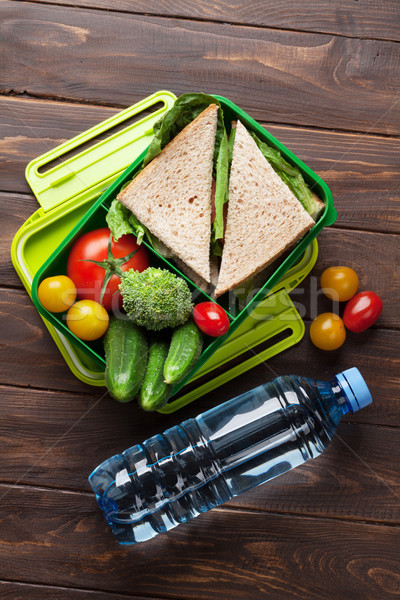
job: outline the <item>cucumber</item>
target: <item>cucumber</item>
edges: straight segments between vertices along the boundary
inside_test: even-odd
[[[158,409],[165,405],[171,390],[171,386],[164,381],[164,376],[163,371],[164,365],[168,352],[169,346],[168,342],[160,340],[154,340],[150,342],[149,351],[149,356],[146,370],[139,396],[139,403],[142,408],[147,411],[153,411]]]
[[[112,317],[104,341],[104,345],[106,361],[105,378],[107,388],[112,397],[120,402],[129,402],[137,396],[143,380],[147,363],[148,347],[144,331],[139,327],[129,320]]]
[[[175,384],[181,380],[192,368],[196,363],[200,356],[202,349],[203,341],[203,337],[202,333],[193,321],[189,321],[174,330],[167,358],[164,365],[164,375],[166,383]]]

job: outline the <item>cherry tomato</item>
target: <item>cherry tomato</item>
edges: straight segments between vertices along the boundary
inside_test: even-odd
[[[199,329],[209,336],[216,337],[223,335],[228,331],[230,323],[226,312],[217,304],[213,302],[203,302],[196,305],[193,310],[193,317]]]
[[[92,341],[101,337],[107,330],[109,322],[109,317],[107,312],[104,307],[95,301],[86,299],[77,302],[69,309],[66,317],[68,328],[79,338],[86,341]]]
[[[112,240],[111,248],[112,256],[108,256],[108,248],[111,231],[107,228],[101,228],[85,234],[76,241],[69,254],[67,266],[67,273],[76,285],[78,297],[82,299],[89,299],[100,302],[103,283],[106,273],[106,269],[90,261],[103,262],[107,260],[112,266],[114,259],[121,259],[136,250],[136,254],[130,259],[119,266],[123,272],[132,268],[141,272],[150,266],[148,257],[145,248],[137,245],[135,236],[129,234],[121,236],[117,242]],[[114,273],[107,285],[101,304],[108,310],[122,307],[122,299],[118,289],[120,282],[120,277]]]
[[[342,320],[339,316],[333,313],[322,313],[313,320],[310,329],[310,337],[313,344],[317,347],[323,350],[336,350],[344,343],[346,336],[345,328]]]
[[[357,291],[359,283],[358,277],[355,271],[349,267],[337,266],[327,268],[323,273],[322,272],[320,283],[322,290],[327,297],[333,300],[342,301],[346,301],[353,297]]]
[[[77,292],[73,281],[69,277],[62,275],[45,278],[40,284],[38,288],[38,298],[44,308],[51,312],[58,313],[66,311],[75,301]]]
[[[382,300],[378,295],[371,291],[365,291],[357,294],[347,303],[344,311],[343,318],[345,326],[351,331],[357,333],[364,331],[376,322],[382,311]]]

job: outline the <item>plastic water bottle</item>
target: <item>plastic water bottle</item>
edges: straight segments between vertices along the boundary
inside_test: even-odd
[[[339,374],[329,383],[296,376],[283,376],[256,388],[165,431],[107,460],[97,467],[89,477],[89,481],[107,521],[120,544],[132,544],[147,540],[193,518],[266,481],[289,470],[322,453],[330,441],[343,415],[355,412],[373,402],[368,388],[358,369],[352,368]]]

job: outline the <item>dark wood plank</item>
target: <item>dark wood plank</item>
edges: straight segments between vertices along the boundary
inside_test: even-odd
[[[66,488],[79,491],[88,491],[87,475],[103,460],[217,403],[220,399],[218,392],[174,415],[145,414],[133,403],[128,406],[117,404],[107,397],[98,402],[98,396],[86,398],[61,392],[48,392],[0,387],[2,431],[2,460],[0,466],[0,482]],[[337,517],[345,519],[400,523],[400,509],[398,499],[400,492],[400,429],[342,423],[334,440],[322,456],[232,501],[233,506],[262,511]],[[377,396],[376,401],[383,411],[383,401]]]
[[[92,497],[80,494],[22,488],[2,487],[3,496],[0,511],[2,530],[0,542],[0,576],[4,578],[12,573],[14,578],[22,582],[43,583],[124,593],[135,593],[139,595],[213,600],[222,597],[235,598],[282,600],[282,593],[287,600],[311,599],[332,600],[332,596],[357,600],[393,599],[398,597],[400,540],[398,527],[358,524],[329,519],[301,518],[254,512],[234,511],[225,508],[209,512],[167,534],[131,549],[117,545]]]
[[[400,49],[396,43],[245,27],[234,27],[230,25],[90,11],[71,7],[53,7],[37,4],[7,1],[3,3],[3,22],[2,51],[7,56],[0,90],[24,92],[43,97],[58,97],[102,103],[129,105],[157,89],[172,87],[177,94],[199,89],[227,96],[247,110],[258,120],[336,128],[396,135],[400,133],[400,108],[396,70]],[[12,44],[13,52],[7,52]]]
[[[30,161],[104,120],[116,113],[117,109],[113,108],[56,102],[42,101],[9,97],[1,97],[0,107],[0,190],[4,191],[25,192],[30,192],[30,188],[25,179],[25,168]]]
[[[304,307],[299,306],[302,315],[313,319],[321,312],[330,311],[343,313],[345,303],[335,303],[327,299],[319,288],[320,276],[324,269],[330,266],[341,265],[351,266],[357,272],[359,279],[359,290],[374,290],[382,299],[384,304],[383,309],[376,326],[385,327],[400,327],[400,316],[397,306],[400,290],[399,266],[400,262],[400,239],[398,235],[393,235],[327,228],[318,236],[319,250],[318,260],[311,274],[302,285],[292,293],[296,302],[304,302]],[[360,337],[355,335],[354,339],[359,339],[368,342],[369,331]],[[302,296],[302,286],[304,290],[303,301]]]
[[[0,208],[2,223],[2,235],[0,241],[0,280],[1,284],[14,287],[21,287],[22,284],[12,264],[10,250],[13,238],[22,224],[40,207],[33,195],[4,193],[0,192]]]
[[[38,584],[30,584],[4,581],[0,581],[0,597],[4,600],[41,600],[125,600],[129,598],[136,600],[145,600],[145,598],[134,595],[134,592],[123,595],[105,592],[101,592],[90,590],[83,590],[50,586]],[[156,598],[152,596],[151,600],[161,600],[161,597]]]
[[[71,373],[59,351],[44,325],[29,297],[25,291],[2,289],[0,293],[1,297],[0,318],[0,382],[14,385],[40,387],[78,391],[86,393],[93,392],[92,388],[81,382]]]
[[[400,140],[391,138],[339,133],[327,131],[264,124],[264,126],[320,175],[330,186],[338,212],[338,225],[379,231],[398,232],[400,228],[399,210],[400,168],[398,157],[400,150]],[[9,97],[0,102],[0,139],[2,160],[0,164],[0,190],[26,193],[29,189],[24,173],[27,163],[40,154],[114,114],[116,109],[103,107],[15,98]],[[21,212],[25,203],[25,199],[0,194],[1,211],[7,221],[6,230],[12,233],[21,215],[21,225],[37,207],[35,200],[26,204],[26,210]]]
[[[373,0],[359,0],[355,3],[350,3],[345,0],[310,0],[301,4],[295,0],[270,0],[266,3],[262,2],[243,3],[239,0],[218,0],[211,2],[204,0],[172,0],[162,0],[155,3],[150,3],[144,0],[113,0],[112,9],[132,13],[139,13],[220,21],[232,23],[339,34],[354,37],[369,37],[377,39],[400,40],[400,22],[399,3],[395,0],[385,0],[384,7]],[[69,5],[110,10],[110,3],[105,0],[50,0],[50,4]],[[38,0],[43,4],[49,0]]]

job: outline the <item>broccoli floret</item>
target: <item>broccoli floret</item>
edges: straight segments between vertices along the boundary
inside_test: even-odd
[[[167,327],[176,327],[187,321],[192,311],[191,293],[186,281],[167,270],[151,267],[142,272],[131,269],[126,272],[119,287],[123,300],[123,306],[129,317],[133,322],[150,330],[157,331]]]

